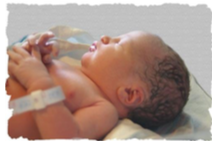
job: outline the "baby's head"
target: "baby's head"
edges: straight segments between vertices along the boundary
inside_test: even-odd
[[[94,81],[103,92],[108,100],[115,106],[121,119],[126,117],[146,128],[155,128],[172,120],[181,112],[188,98],[189,92],[189,74],[183,61],[177,53],[175,52],[161,40],[158,36],[148,33],[138,31],[134,31],[117,37],[112,38],[107,36],[102,36],[100,41],[94,43],[91,47],[89,52],[82,57],[82,67],[87,76]]]

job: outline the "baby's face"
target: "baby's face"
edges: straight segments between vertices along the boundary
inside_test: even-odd
[[[87,70],[89,74],[94,77],[96,76],[98,77],[112,75],[112,77],[120,76],[123,74],[128,72],[133,64],[134,64],[133,57],[133,50],[135,50],[137,44],[135,43],[139,42],[140,37],[141,33],[139,32],[132,32],[130,33],[124,34],[117,37],[102,36],[100,40],[93,43],[89,50],[89,52],[85,53],[83,57],[82,58],[82,66]]]
[[[82,58],[82,67],[85,73],[92,79],[97,83],[100,83],[100,81],[106,82],[107,83],[116,81],[118,78],[126,76],[131,72],[132,68],[136,65],[136,61],[135,60],[136,56],[141,50],[144,41],[143,40],[145,33],[137,31],[136,31],[121,35],[117,37],[102,36],[100,40],[93,43],[89,50],[89,52],[85,53]]]

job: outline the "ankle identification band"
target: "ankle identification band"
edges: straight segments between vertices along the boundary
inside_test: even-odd
[[[12,109],[13,109],[13,115],[18,114],[20,114],[29,111],[35,110],[39,110],[43,109],[47,106],[64,100],[65,98],[64,94],[60,86],[43,91],[39,90],[33,92],[29,95],[13,100],[9,102],[9,108]]]

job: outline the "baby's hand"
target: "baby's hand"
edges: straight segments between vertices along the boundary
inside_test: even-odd
[[[7,52],[9,56],[8,70],[10,75],[11,75],[15,78],[27,89],[31,87],[33,85],[39,85],[37,86],[45,85],[51,78],[46,68],[42,62],[41,59],[41,55],[39,51],[39,48],[35,47],[31,49],[30,53],[28,53],[25,49],[20,46],[14,46],[12,50],[7,51]]]
[[[27,39],[27,41],[22,45],[29,53],[33,47],[38,47],[40,51],[43,63],[45,64],[49,64],[51,61],[52,60],[51,55],[57,56],[59,51],[58,50],[55,46],[56,44],[54,41],[48,42],[49,39],[54,37],[54,34],[52,32],[48,31],[49,32],[46,32],[40,35],[36,34],[34,35],[30,35]]]

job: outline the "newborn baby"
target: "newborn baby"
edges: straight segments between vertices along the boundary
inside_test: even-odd
[[[50,53],[55,50],[52,44],[48,45],[46,44],[49,39],[55,35],[49,32],[43,34],[37,41],[34,35],[28,39],[27,43],[20,47],[16,45],[12,51],[8,51],[9,59],[9,72],[10,76],[6,87],[7,93],[11,95],[11,100],[22,97],[36,90],[46,90],[56,86],[61,86],[66,99],[63,101],[50,105],[43,109],[27,112],[17,115],[12,116],[9,121],[9,134],[13,139],[22,136],[31,139],[75,138],[101,139],[115,127],[119,119],[128,118],[146,128],[153,129],[173,120],[182,110],[188,98],[189,92],[189,75],[187,69],[179,55],[175,52],[157,36],[149,33],[139,31],[135,31],[116,37],[102,36],[100,40],[93,43],[88,52],[84,54],[81,60],[81,66],[72,66],[57,60],[50,59]]]

